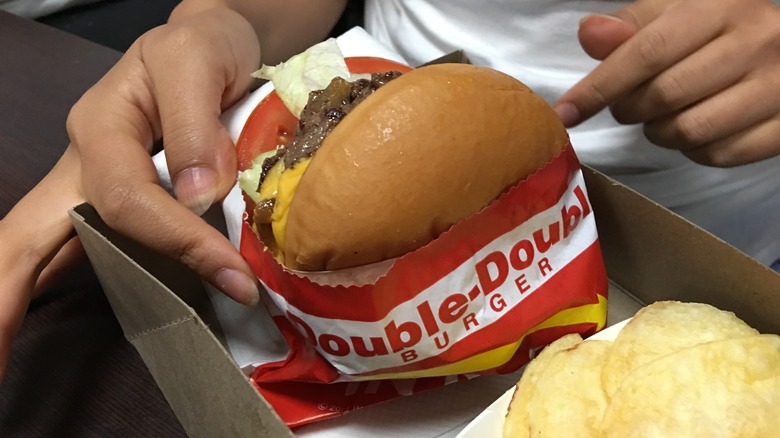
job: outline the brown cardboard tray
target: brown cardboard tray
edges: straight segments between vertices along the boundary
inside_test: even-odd
[[[211,437],[293,436],[247,379],[228,353],[205,290],[197,276],[180,264],[153,253],[109,229],[91,206],[83,204],[70,211],[73,222],[127,338],[137,349],[189,435]],[[678,216],[597,171],[584,167],[583,171],[596,219],[607,271],[610,278],[609,324],[628,318],[643,304],[659,300],[701,301],[731,311],[762,332],[780,334],[780,275]],[[221,211],[214,207],[205,217],[218,228],[222,222]]]

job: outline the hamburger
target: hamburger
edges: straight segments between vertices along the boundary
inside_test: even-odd
[[[282,264],[291,270],[318,271],[350,268],[394,258],[423,247],[462,219],[474,215],[509,188],[535,172],[560,153],[568,144],[568,134],[549,104],[516,79],[489,68],[465,64],[438,64],[412,69],[402,66],[360,75],[330,76],[325,87],[307,92],[305,104],[284,102],[296,123],[294,128],[271,133],[280,140],[273,149],[253,158],[241,176],[241,186],[249,200],[247,213],[256,233]],[[270,75],[277,90],[283,93],[287,88]],[[253,122],[250,116],[245,132]]]

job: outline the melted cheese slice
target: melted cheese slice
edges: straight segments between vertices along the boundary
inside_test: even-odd
[[[260,187],[260,195],[261,199],[269,199],[276,198],[273,211],[271,218],[271,226],[276,243],[281,253],[284,253],[287,222],[290,206],[301,177],[305,171],[311,159],[307,158],[296,164],[292,169],[283,170],[283,164],[281,160],[275,165],[271,169]]]
[[[275,198],[278,190],[279,179],[284,169],[284,164],[281,159],[275,163],[268,172],[259,189],[259,200],[266,200]]]

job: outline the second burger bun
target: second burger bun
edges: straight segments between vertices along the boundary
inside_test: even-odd
[[[440,64],[415,69],[388,83],[350,112],[326,138],[301,178],[290,206],[286,229],[285,264],[292,269],[314,271],[354,267],[397,257],[424,246],[459,221],[479,211],[506,190],[542,167],[561,152],[569,142],[567,132],[550,106],[518,80],[492,69],[464,64]]]

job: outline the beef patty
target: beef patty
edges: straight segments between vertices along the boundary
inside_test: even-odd
[[[311,92],[307,103],[302,112],[291,141],[285,146],[279,147],[273,156],[266,158],[262,165],[260,184],[264,181],[269,171],[279,160],[283,160],[285,169],[290,169],[303,159],[311,157],[322,144],[325,138],[346,115],[360,103],[382,86],[401,75],[397,70],[383,73],[373,73],[369,79],[361,79],[351,82],[339,77],[334,78],[325,89]],[[258,203],[253,214],[255,223],[270,223],[270,217],[273,210],[274,198]]]

